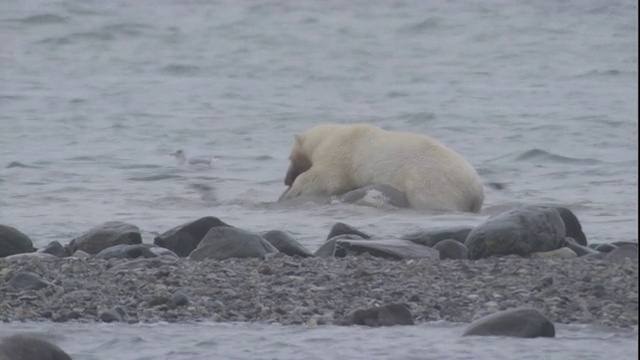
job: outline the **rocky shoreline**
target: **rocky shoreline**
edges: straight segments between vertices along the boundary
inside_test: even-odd
[[[135,259],[57,258],[30,256],[0,259],[0,321],[41,321],[126,322],[243,321],[288,324],[339,324],[355,310],[393,303],[404,304],[417,323],[436,321],[470,322],[483,316],[503,310],[522,307],[537,309],[555,323],[576,323],[626,327],[638,325],[638,261],[630,259],[613,262],[590,257],[567,259],[524,259],[516,255],[477,260],[447,260],[433,261],[425,259],[393,260],[374,257],[366,254],[341,258],[293,257],[280,254],[263,259],[256,258],[197,261],[164,257]],[[17,273],[39,274],[46,284],[39,288],[17,290],[9,282]]]
[[[569,209],[549,206],[521,206],[493,216],[477,226],[431,229],[390,237],[376,237],[339,222],[331,228],[324,244],[312,252],[285,231],[273,230],[258,234],[232,226],[215,217],[209,216],[176,226],[157,236],[152,244],[143,244],[139,227],[125,222],[106,222],[79,235],[65,245],[56,241],[36,250],[28,236],[13,227],[0,225],[0,321],[178,322],[188,321],[251,322],[290,324],[329,324],[382,326],[436,321],[471,322],[492,314],[515,309],[529,309],[511,314],[510,328],[515,331],[530,320],[532,312],[547,324],[539,329],[550,329],[553,323],[575,323],[625,327],[638,325],[638,241],[625,241],[609,244],[589,244],[578,219]],[[532,336],[552,333],[533,329]]]

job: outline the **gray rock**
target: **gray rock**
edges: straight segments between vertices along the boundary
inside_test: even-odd
[[[585,234],[583,233],[581,224],[575,214],[570,210],[564,207],[553,207],[558,211],[564,223],[565,227],[565,237],[570,237],[574,239],[578,244],[583,246],[587,246],[587,239]],[[579,257],[583,255],[578,254]]]
[[[465,331],[463,336],[468,336],[472,335],[479,336],[505,336],[525,338],[546,337],[555,337],[555,328],[553,323],[545,316],[537,310],[533,309],[522,308],[518,309],[507,310],[483,317],[473,322]]]
[[[172,251],[168,249],[158,246],[153,245],[149,245],[148,250],[149,248],[149,251],[157,256],[162,256],[172,258],[179,259],[180,257]]]
[[[124,311],[120,308],[113,308],[100,313],[99,318],[102,321],[106,323],[117,322],[122,322],[124,314]]]
[[[335,236],[329,239],[319,248],[314,252],[314,256],[323,258],[327,258],[334,257],[336,249],[336,242],[339,240],[360,240],[364,239],[361,236],[350,234],[341,235]]]
[[[272,245],[282,253],[287,255],[292,256],[296,255],[302,257],[310,257],[314,256],[313,254],[295,239],[287,233],[283,231],[277,230],[272,230],[262,234],[262,237],[268,241]]]
[[[22,334],[5,337],[0,343],[0,360],[72,360],[69,355],[57,346],[46,340],[30,335]]]
[[[197,246],[210,229],[221,226],[228,227],[232,227],[216,217],[208,216],[175,227],[154,238],[154,244],[168,249],[172,251],[180,257],[187,257]]]
[[[406,234],[401,237],[402,238],[424,246],[434,247],[440,241],[448,239],[452,239],[464,244],[466,238],[473,228],[470,226],[460,226],[456,227],[428,229]]]
[[[469,251],[469,259],[485,258],[494,255],[515,255],[526,256],[535,252],[544,252],[554,250],[563,246],[565,235],[564,223],[557,210],[553,208],[536,206],[521,206],[493,216],[473,229],[466,238],[465,244]]]
[[[210,229],[201,241],[197,248],[193,250],[189,257],[192,260],[214,259],[218,260],[222,260],[230,258],[251,258],[249,257],[263,258],[270,253],[276,253],[280,252],[261,236],[239,228],[221,226]]]
[[[447,239],[438,242],[433,248],[438,251],[440,255],[440,259],[468,259],[468,250],[464,244],[458,241],[451,239]]]
[[[637,242],[625,241],[616,241],[611,243],[611,244],[617,246],[617,247],[625,245],[629,245],[638,246],[638,244]]]
[[[389,185],[372,185],[356,189],[348,192],[340,197],[340,201],[347,203],[351,203],[359,205],[372,206],[376,207],[391,206],[401,208],[407,208],[410,206],[406,194]]]
[[[153,258],[141,258],[117,264],[108,269],[108,272],[113,272],[133,270],[159,268],[165,265],[176,265],[179,259],[170,257],[163,256]]]
[[[561,248],[544,252],[536,252],[529,255],[530,258],[534,258],[547,259],[551,258],[564,259],[570,259],[578,257],[578,255],[571,248],[567,247],[563,247]]]
[[[575,253],[578,257],[587,255],[596,254],[600,252],[587,246],[581,245],[576,242],[576,240],[570,237],[566,237],[565,240],[565,247],[567,247],[574,251]]]
[[[62,246],[60,242],[56,241],[53,241],[44,247],[37,250],[37,252],[42,253],[50,254],[60,258],[66,257],[67,255],[65,248]]]
[[[70,253],[74,253],[78,250],[84,251],[92,255],[94,255],[107,248],[115,245],[124,244],[140,244],[142,240],[139,228],[131,224],[119,221],[113,221],[104,223],[93,228],[71,241],[69,245]]]
[[[150,246],[147,244],[136,244],[130,245],[124,244],[120,244],[104,249],[97,254],[95,258],[108,259],[112,258],[125,259],[134,259],[140,257],[149,258],[153,258],[159,256],[150,250]]]
[[[359,255],[364,253],[368,253],[373,256],[390,259],[425,259],[438,260],[440,256],[439,252],[432,248],[416,244],[410,241],[401,239],[377,240],[357,240],[341,239],[336,241],[334,257],[343,257],[349,255]]]
[[[0,225],[0,258],[15,254],[33,252],[35,251],[31,239],[17,229],[10,226]]]
[[[617,262],[618,261],[624,261],[625,259],[629,259],[637,261],[638,259],[638,245],[621,245],[604,256],[605,260]]]
[[[358,230],[351,226],[340,222],[334,224],[331,229],[327,237],[327,240],[337,236],[344,235],[354,235],[359,237],[363,239],[371,239],[371,236]]]
[[[184,293],[180,291],[176,291],[172,296],[170,300],[170,304],[173,308],[186,305],[190,302],[188,298]]]
[[[390,304],[382,306],[356,310],[341,320],[338,324],[347,326],[354,325],[363,325],[373,327],[403,325],[415,325],[412,314],[404,304]]]
[[[4,259],[10,260],[23,259],[33,258],[36,258],[47,261],[54,261],[59,259],[59,258],[53,255],[47,253],[37,252],[32,252],[30,253],[21,253],[8,256]]]
[[[14,289],[19,291],[32,290],[38,290],[50,286],[54,286],[54,284],[44,279],[38,275],[34,273],[25,271],[21,271],[14,276],[9,280],[8,285]]]
[[[601,243],[603,244],[594,244],[596,245],[592,248],[599,252],[604,253],[608,253],[612,251],[618,247],[614,245],[606,243]]]
[[[92,255],[82,250],[78,250],[74,252],[73,252],[72,256],[78,258],[84,259],[92,257],[90,256]]]

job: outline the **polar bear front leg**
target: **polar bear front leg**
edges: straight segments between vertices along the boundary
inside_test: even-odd
[[[343,176],[334,170],[321,167],[312,166],[310,169],[297,176],[291,187],[282,194],[279,200],[284,200],[306,195],[333,195],[342,193],[351,189]]]

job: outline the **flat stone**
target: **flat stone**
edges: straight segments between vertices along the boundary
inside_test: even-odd
[[[355,310],[340,321],[338,325],[344,325],[348,326],[353,325],[362,325],[374,327],[401,325],[414,325],[415,323],[412,315],[408,308],[403,304],[389,304],[381,306]]]

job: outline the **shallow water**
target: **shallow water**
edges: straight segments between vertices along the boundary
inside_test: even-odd
[[[313,251],[320,245],[333,222],[342,221],[379,235],[395,235],[430,226],[474,224],[514,204],[551,203],[569,207],[579,216],[590,242],[637,241],[637,96],[637,2],[627,1],[534,2],[489,0],[480,3],[399,1],[295,1],[211,1],[0,1],[0,222],[19,228],[41,246],[55,239],[64,243],[96,224],[111,220],[128,221],[141,227],[145,241],[177,224],[211,214],[231,224],[256,231],[288,229]],[[388,128],[429,134],[459,152],[475,166],[486,183],[504,183],[505,190],[487,189],[483,213],[434,215],[405,210],[387,210],[339,204],[273,203],[284,189],[283,181],[293,134],[320,122],[352,122],[366,121]],[[210,167],[180,165],[168,154],[183,148],[188,157],[219,157]],[[428,326],[423,328],[427,338],[446,336]],[[598,350],[587,341],[563,354],[579,349]],[[257,337],[261,328],[248,326],[245,330]],[[116,341],[114,352],[129,350]],[[173,324],[165,328],[189,332]],[[444,342],[455,349],[461,344]]]
[[[376,328],[324,326],[291,326],[219,323],[130,325],[94,324],[12,324],[9,329],[0,328],[0,337],[6,333],[34,333],[48,339],[67,351],[76,360],[88,360],[107,359],[135,360],[169,359],[173,360],[218,359],[327,359],[331,358],[364,359],[574,359],[637,359],[637,330],[619,330],[577,325],[556,327],[556,338],[521,339],[498,337],[462,337],[463,325],[443,322],[406,327]]]

